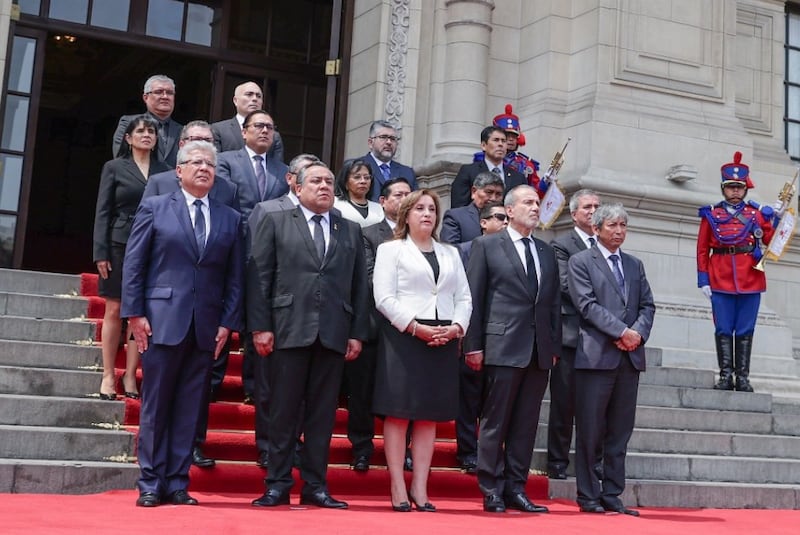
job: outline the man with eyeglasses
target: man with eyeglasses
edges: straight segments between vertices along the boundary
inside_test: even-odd
[[[390,122],[383,120],[377,120],[370,125],[368,144],[370,152],[362,159],[370,164],[370,171],[373,178],[372,188],[368,195],[368,199],[378,203],[380,197],[383,184],[392,178],[404,178],[411,187],[412,191],[418,189],[415,173],[411,167],[401,164],[393,159],[397,151],[400,139],[396,129]]]
[[[257,203],[267,200],[279,198],[290,190],[285,177],[289,169],[284,163],[268,155],[274,141],[274,120],[265,110],[254,110],[245,116],[241,133],[245,145],[241,149],[223,152],[219,155],[217,169],[217,179],[227,179],[237,185],[240,211],[246,222]],[[249,336],[243,336],[244,356],[242,372],[244,404],[255,404],[255,369],[256,355]],[[249,226],[245,225],[245,248],[248,258],[251,246]]]
[[[488,201],[501,201],[504,187],[501,177],[487,171],[480,173],[475,177],[471,190],[472,201],[469,205],[450,209],[445,212],[442,221],[441,240],[446,243],[456,244],[470,241],[481,235],[480,211]]]
[[[145,114],[152,117],[158,125],[158,158],[172,167],[176,167],[179,136],[183,125],[173,120],[171,116],[174,110],[175,102],[175,84],[172,79],[164,75],[159,74],[149,77],[144,85],[143,98],[147,110]],[[130,121],[139,114],[122,115],[112,139],[112,156],[116,157],[126,129]]]
[[[213,123],[211,127],[215,146],[219,152],[242,149],[244,145],[244,140],[242,136],[242,132],[245,116],[249,113],[263,108],[263,92],[260,86],[251,80],[237,86],[234,91],[233,102],[237,114],[229,119]],[[267,154],[267,158],[274,158],[282,162],[284,161],[284,150],[281,136],[276,129],[273,135],[273,143]]]
[[[226,373],[229,351],[229,342],[214,362],[211,369],[210,384],[207,389],[207,399],[203,403],[197,430],[195,445],[192,452],[192,464],[202,468],[209,468],[215,466],[215,460],[205,456],[202,446],[206,439],[208,419],[208,409],[209,403],[215,401],[217,392]],[[167,171],[153,175],[148,179],[143,198],[175,192],[180,189],[180,180],[177,174],[177,169]],[[231,207],[238,212],[240,211],[237,189],[236,185],[226,179],[217,177],[209,193],[209,198]],[[200,141],[211,143],[213,139],[210,125],[206,121],[194,120],[183,127],[178,147],[181,148],[188,143]]]
[[[548,477],[552,479],[567,479],[566,469],[569,464],[569,452],[572,439],[576,400],[575,381],[575,358],[578,336],[580,317],[570,296],[568,278],[568,262],[570,257],[595,245],[596,239],[592,225],[592,216],[600,205],[600,199],[597,193],[588,189],[581,189],[572,195],[569,206],[574,228],[569,232],[551,241],[558,262],[561,292],[562,346],[560,358],[551,371],[550,380],[550,408],[548,426],[548,442],[547,469]],[[602,447],[598,457],[597,469],[602,471]]]

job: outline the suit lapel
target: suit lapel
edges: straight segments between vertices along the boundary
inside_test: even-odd
[[[572,232],[572,238],[576,248],[579,251],[587,249],[587,248],[586,244],[579,234],[573,229]]]
[[[146,184],[146,178],[141,172],[139,168],[131,157],[131,159],[126,158],[121,160],[124,167],[130,175],[136,179],[143,184]],[[153,161],[151,165],[155,163]]]
[[[233,117],[229,123],[229,127],[231,131],[231,135],[235,140],[237,137],[242,138],[242,129],[240,126],[236,117]]]
[[[187,240],[198,258],[200,257],[200,253],[194,233],[185,197],[180,189],[173,193],[171,203],[173,211],[175,212],[180,225],[187,237]]]
[[[625,301],[626,297],[620,289],[615,276],[609,267],[608,262],[598,248],[592,248],[592,256],[595,263],[606,278],[608,282],[614,289],[619,296]]]
[[[340,233],[343,226],[339,218],[334,215],[330,212],[328,213],[330,224],[330,239],[323,263],[323,267],[333,256],[340,239]]]
[[[322,264],[318,257],[317,251],[304,214],[301,208],[298,205],[293,212],[293,219],[300,235],[305,243],[310,255],[314,260],[319,268]]]
[[[529,284],[525,270],[513,241],[507,231],[503,231],[501,238],[501,246],[508,258],[510,264],[518,277],[520,282],[525,289],[532,300],[536,299]]]
[[[430,264],[418,247],[413,242],[410,237],[405,237],[404,243],[407,250],[410,251],[410,255],[417,257],[417,261],[416,262],[423,266],[426,272],[426,275],[429,280],[429,282],[436,286],[433,270]]]
[[[209,198],[209,210],[211,222],[211,229],[206,241],[206,246],[204,250],[203,257],[211,245],[218,237],[221,224],[222,215],[221,206],[215,202],[213,202]]]
[[[263,200],[260,195],[257,180],[253,163],[247,151],[244,147],[238,152],[237,156],[244,173],[247,178],[247,182],[249,186],[254,193],[254,197],[259,201]]]

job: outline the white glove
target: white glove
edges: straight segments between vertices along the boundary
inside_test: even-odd
[[[786,206],[784,206],[784,203],[779,200],[775,202],[772,206],[778,216],[781,217],[785,211]]]
[[[700,289],[703,294],[706,298],[711,299],[712,293],[712,291],[709,285],[705,285],[700,288]]]

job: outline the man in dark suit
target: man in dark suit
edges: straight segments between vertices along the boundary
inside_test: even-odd
[[[206,456],[203,451],[202,446],[206,439],[208,419],[208,404],[213,401],[225,375],[228,360],[230,339],[214,362],[210,376],[210,383],[198,423],[197,435],[194,447],[192,451],[192,464],[202,468],[209,468],[215,466],[215,460]],[[143,198],[174,192],[180,190],[180,180],[177,174],[177,169],[154,174],[148,179]],[[240,211],[236,185],[224,179],[216,178],[209,193],[209,198],[213,199],[238,211]],[[179,148],[192,141],[204,141],[210,144],[213,140],[209,124],[201,120],[196,120],[188,123],[183,127],[180,137]]]
[[[398,163],[393,159],[397,151],[400,138],[394,126],[386,120],[373,121],[370,127],[368,141],[370,152],[362,159],[369,164],[373,181],[372,188],[368,195],[369,200],[378,202],[384,183],[393,178],[404,178],[411,187],[412,191],[417,189],[416,175],[411,167]]]
[[[548,476],[553,479],[567,479],[566,470],[568,465],[575,410],[575,379],[574,374],[575,350],[578,339],[579,316],[569,294],[567,262],[571,256],[592,246],[596,243],[591,221],[592,216],[600,204],[599,196],[593,190],[583,189],[574,193],[570,200],[569,206],[574,225],[573,230],[551,242],[558,260],[561,291],[562,335],[562,344],[561,357],[551,371],[550,380],[550,408],[548,426],[548,455],[547,466]]]
[[[263,92],[256,82],[249,81],[239,85],[235,88],[233,103],[237,114],[231,118],[211,124],[214,143],[219,152],[238,150],[244,147],[244,141],[242,134],[244,120],[247,114],[263,108]],[[276,129],[273,134],[274,142],[267,153],[267,157],[276,159],[281,162],[285,161],[282,139],[279,133]]]
[[[330,213],[334,198],[334,175],[321,161],[307,167],[297,177],[297,195],[301,204],[293,210],[268,213],[256,231],[247,276],[247,323],[256,349],[261,356],[269,359],[269,468],[266,494],[253,501],[253,505],[267,507],[289,504],[290,489],[293,485],[292,460],[300,417],[305,445],[300,456],[300,474],[305,483],[299,503],[328,508],[346,508],[347,504],[331,497],[326,480],[330,443],[344,362],[357,358],[368,333],[367,303],[368,291],[362,237],[358,225]]]
[[[504,185],[502,179],[494,173],[485,171],[478,174],[474,179],[471,190],[472,201],[469,205],[447,210],[442,218],[441,241],[453,244],[468,242],[481,235],[480,212],[486,203],[502,200]]]
[[[152,117],[158,125],[158,159],[172,167],[176,167],[176,158],[178,150],[178,141],[182,125],[171,118],[175,103],[175,85],[172,79],[164,75],[153,75],[144,83],[143,98],[147,110],[146,114]],[[122,115],[112,139],[112,156],[116,158],[127,127],[130,121],[139,115]]]
[[[638,511],[626,508],[620,498],[625,486],[625,460],[628,442],[633,432],[638,391],[639,373],[645,371],[645,343],[651,331],[655,309],[652,293],[641,260],[619,250],[626,237],[628,216],[621,204],[600,205],[591,218],[597,241],[596,246],[572,256],[568,263],[568,280],[570,296],[580,316],[580,327],[575,359],[576,395],[576,455],[577,501],[582,512],[597,513],[611,511],[638,516]],[[603,480],[599,479],[595,469],[597,451],[603,450]]]
[[[513,189],[506,195],[505,202],[509,223],[505,230],[473,240],[467,272],[474,305],[469,329],[464,340],[465,359],[474,370],[484,366],[484,402],[480,419],[477,467],[478,484],[484,496],[484,511],[494,513],[505,512],[507,507],[530,513],[547,512],[547,508],[533,504],[525,491],[535,439],[541,403],[547,384],[549,370],[558,356],[561,341],[560,302],[557,262],[552,247],[531,235],[539,221],[539,199],[534,187],[523,185]]]
[[[243,292],[243,251],[241,215],[207,196],[214,182],[215,149],[210,142],[188,142],[179,152],[178,172],[182,189],[173,193],[144,199],[137,211],[126,254],[123,273],[122,316],[128,318],[137,347],[142,354],[143,387],[137,453],[140,469],[138,506],[153,507],[165,501],[178,505],[196,505],[198,501],[187,493],[192,448],[212,360],[219,354],[231,331],[240,330]]]
[[[462,165],[451,186],[450,207],[455,208],[469,205],[471,194],[471,188],[475,178],[480,173],[487,170],[496,174],[503,180],[505,194],[516,186],[528,183],[526,177],[517,171],[504,165],[503,160],[507,152],[506,133],[502,128],[494,126],[488,126],[481,131],[481,148],[484,153],[484,160]]]
[[[372,294],[372,279],[376,251],[380,244],[393,238],[400,206],[403,200],[412,190],[405,178],[394,178],[384,183],[379,201],[384,211],[385,220],[363,229],[364,248],[370,293],[368,301],[369,315],[369,336],[363,345],[359,359],[345,363],[343,382],[343,390],[347,397],[348,418],[347,435],[352,447],[353,460],[351,465],[355,471],[364,472],[369,470],[371,457],[374,451],[374,416],[372,412],[372,402],[377,354],[379,313],[376,311]]]

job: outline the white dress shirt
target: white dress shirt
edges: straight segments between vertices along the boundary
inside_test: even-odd
[[[519,256],[524,269],[527,275],[527,262],[524,249],[525,245],[522,241],[522,238],[526,237],[530,239],[530,245],[529,247],[533,257],[536,271],[537,280],[541,280],[541,267],[536,248],[532,234],[525,236],[522,235],[509,225],[506,229],[513,242]]]
[[[329,211],[321,214],[317,214],[309,210],[300,203],[300,207],[306,219],[309,230],[313,239],[316,222],[312,218],[316,215],[321,215],[322,219],[320,223],[323,231],[323,235],[325,243],[325,251],[327,254],[330,242],[330,218]]]

